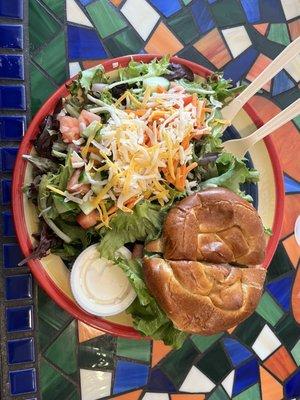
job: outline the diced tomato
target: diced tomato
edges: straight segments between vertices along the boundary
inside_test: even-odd
[[[95,210],[93,211],[87,215],[83,213],[79,214],[76,219],[79,225],[84,229],[88,229],[92,227],[97,224],[98,220],[99,214],[97,210]]]
[[[78,119],[73,117],[67,116],[59,116],[58,119],[60,123],[60,131],[62,134],[63,141],[66,143],[72,143],[73,140],[76,140],[80,138],[79,123]]]
[[[101,117],[100,116],[90,112],[86,110],[82,110],[80,115],[79,118],[79,124],[82,122],[87,126],[93,122],[94,121],[101,121]]]
[[[191,95],[189,96],[188,96],[183,99],[184,103],[184,107],[185,106],[191,103],[193,99],[193,96]]]

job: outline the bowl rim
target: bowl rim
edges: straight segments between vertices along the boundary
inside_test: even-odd
[[[52,112],[56,103],[66,92],[66,85],[76,78],[77,75],[68,80],[55,91],[47,100],[38,111],[32,120],[21,142],[16,159],[13,173],[12,188],[12,202],[13,220],[17,239],[19,243],[21,250],[25,257],[29,255],[32,247],[30,236],[26,228],[24,212],[23,195],[22,189],[25,173],[25,161],[21,156],[28,153],[32,147],[32,140],[35,136],[41,123],[46,115]],[[49,296],[53,300],[62,308],[78,320],[82,321],[86,324],[110,334],[130,338],[140,338],[143,336],[132,327],[109,321],[97,316],[90,314],[82,309],[74,302],[55,284],[41,265],[40,260],[29,260],[27,264],[36,280]],[[279,242],[283,222],[284,200],[284,193],[283,174],[279,159],[274,145],[270,137],[266,137],[264,140],[271,162],[275,181],[275,213],[273,227],[273,234],[268,243],[265,260],[263,264],[266,269],[269,265]],[[163,56],[155,54],[136,54],[113,58],[102,62],[106,72],[110,72],[117,68],[126,66],[131,59],[138,61],[149,62],[155,58],[159,59]],[[169,60],[189,67],[196,74],[200,76],[206,77],[212,74],[212,71],[194,62],[175,56]],[[263,122],[254,109],[250,104],[246,104],[243,108],[257,127],[263,126]]]

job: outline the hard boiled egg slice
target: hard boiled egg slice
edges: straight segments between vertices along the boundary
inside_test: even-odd
[[[74,263],[71,273],[71,288],[76,302],[85,310],[92,314],[100,316],[109,316],[117,314],[128,308],[135,298],[136,294],[123,270],[111,261],[105,258],[101,258],[97,248],[97,244],[88,247],[78,256]],[[116,256],[121,256],[130,259],[132,255],[126,247],[122,247],[116,252]]]

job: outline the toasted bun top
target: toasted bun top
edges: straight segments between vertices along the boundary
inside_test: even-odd
[[[169,212],[164,223],[163,236],[164,258],[172,260],[195,260],[216,263],[232,263],[244,265],[254,265],[261,264],[265,255],[266,242],[262,222],[257,212],[253,206],[239,196],[227,189],[221,188],[212,188],[187,197],[176,204]]]
[[[242,321],[254,311],[261,295],[266,272],[263,268],[239,268],[224,264],[210,264],[194,261],[167,261],[161,258],[144,258],[144,275],[148,288],[177,328],[186,332],[210,335],[227,329]]]

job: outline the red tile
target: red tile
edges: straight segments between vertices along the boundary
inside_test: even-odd
[[[288,255],[294,267],[296,268],[299,262],[300,256],[300,247],[296,241],[294,234],[293,234],[287,238],[283,241],[283,244]]]
[[[257,31],[263,35],[265,35],[269,25],[268,23],[263,23],[261,24],[256,24],[252,26],[257,30]]]
[[[265,368],[266,368],[282,381],[283,381],[297,369],[297,366],[292,358],[284,346],[282,346],[266,360],[263,364]]]
[[[246,77],[246,79],[247,79],[252,82],[271,62],[272,60],[266,56],[262,54],[260,54],[251,68]],[[267,82],[263,87],[266,91],[270,91],[271,81]]]
[[[199,41],[194,44],[194,47],[205,57],[214,65],[218,68],[223,67],[227,62],[231,60],[231,57],[222,37],[221,36],[217,28],[215,28],[204,36]]]
[[[299,163],[296,162],[295,155],[300,154],[300,135],[293,123],[289,122],[272,133],[271,137],[279,156],[280,161],[285,172],[294,179],[300,181],[300,172]],[[270,100],[256,94],[252,99],[248,100],[264,123],[266,122],[282,110]]]
[[[294,229],[294,226],[297,218],[300,213],[300,194],[296,194],[292,195],[289,195],[285,196],[284,205],[284,216],[282,233],[282,237],[285,237],[293,233]]]
[[[292,308],[294,317],[297,322],[300,323],[300,267],[298,266],[295,279],[293,286],[292,293]]]
[[[262,400],[269,400],[282,399],[283,397],[283,387],[267,370],[260,366],[261,389],[262,395]]]
[[[290,33],[292,40],[294,40],[298,37],[300,36],[300,19],[298,19],[292,22],[289,22],[288,25]]]

